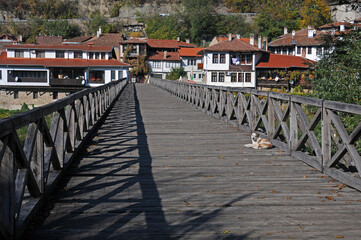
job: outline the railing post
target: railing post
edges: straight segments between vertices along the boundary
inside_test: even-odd
[[[322,159],[321,166],[324,167],[328,161],[329,162],[331,159],[331,122],[330,117],[327,112],[327,110],[324,106],[324,101],[322,101],[322,108],[321,106],[322,112],[321,118],[322,134]]]

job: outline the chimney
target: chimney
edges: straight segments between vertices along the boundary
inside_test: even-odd
[[[287,27],[284,27],[284,34],[288,34],[288,30]]]
[[[238,33],[236,36],[237,39],[240,39],[241,37],[240,33],[239,35]]]
[[[228,35],[228,40],[231,41],[232,41],[232,34],[230,32]]]
[[[102,32],[101,30],[101,26],[99,26],[99,30],[97,32],[97,38],[99,38]]]
[[[263,42],[264,46],[263,44],[263,49],[266,51],[268,51],[268,41],[267,37],[263,37]]]
[[[177,37],[177,42],[180,42],[180,37]]]
[[[164,51],[164,59],[168,58],[167,57],[167,51]]]
[[[250,45],[252,45],[253,46],[255,42],[254,41],[254,34],[252,34],[254,33],[250,34]]]
[[[190,39],[186,39],[186,43],[190,43]]]
[[[340,32],[344,32],[345,30],[345,26],[346,25],[342,24],[340,26]]]
[[[260,48],[261,50],[262,46],[262,38],[260,35],[258,38],[258,48]]]
[[[292,30],[292,36],[295,36],[296,32],[295,30]]]
[[[18,42],[22,42],[23,40],[23,38],[21,34],[20,34],[17,39]]]
[[[314,35],[315,31],[314,33],[315,30],[311,28],[313,27],[309,26],[308,27],[308,38],[313,38],[314,36]]]

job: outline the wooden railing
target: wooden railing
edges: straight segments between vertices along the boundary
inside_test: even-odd
[[[126,84],[125,79],[95,88],[85,89],[53,103],[40,107],[19,115],[0,121],[0,239],[17,239],[42,204],[45,198],[53,189],[63,174],[63,170],[67,168],[85,140],[101,121]],[[19,132],[24,131],[24,127],[26,136],[22,137]]]
[[[248,132],[257,132],[262,136],[270,139],[274,145],[287,153],[332,177],[361,191],[361,159],[360,155],[361,145],[361,106],[292,95],[241,88],[231,88],[183,83],[173,81],[151,78],[150,82],[155,85],[166,90],[205,112]]]

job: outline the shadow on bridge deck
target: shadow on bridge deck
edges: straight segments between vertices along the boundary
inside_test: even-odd
[[[53,199],[50,199],[47,207],[25,234],[24,239],[77,239],[81,240],[108,239],[277,239],[296,238],[300,239],[319,238],[330,239],[341,236],[352,239],[361,236],[357,222],[361,215],[358,210],[361,205],[359,201],[359,192],[343,186],[331,179],[322,175],[313,169],[275,149],[260,151],[242,147],[250,141],[248,136],[186,105],[181,101],[154,87],[143,85],[128,85],[104,123],[68,173]]]

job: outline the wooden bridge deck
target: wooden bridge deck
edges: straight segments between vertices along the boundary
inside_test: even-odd
[[[48,209],[41,214],[30,229],[25,234],[24,239],[78,239],[85,240],[102,239],[297,239],[332,239],[336,238],[357,239],[361,238],[361,197],[360,192],[344,186],[297,160],[284,154],[276,148],[269,150],[254,150],[243,147],[250,141],[249,135],[225,124],[195,109],[158,88],[147,85],[128,85],[106,120],[82,155],[67,174],[65,180],[49,204]]]

